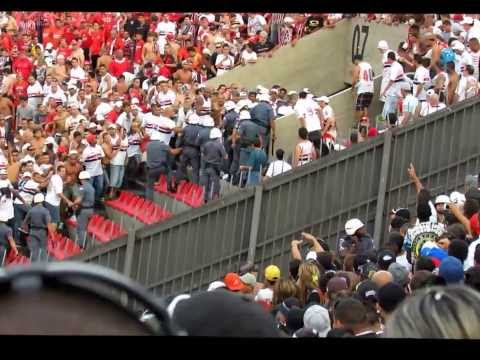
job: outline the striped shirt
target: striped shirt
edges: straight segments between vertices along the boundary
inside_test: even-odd
[[[22,197],[26,204],[31,205],[33,201],[33,196],[34,198],[35,194],[39,192],[39,184],[33,180],[29,179],[28,181],[21,181],[19,184],[19,190],[20,188],[19,195]],[[14,202],[16,204],[22,204],[22,203],[17,197]]]
[[[279,33],[279,37],[278,41],[280,46],[285,46],[291,43],[295,36],[294,30],[292,27],[286,26],[282,26],[280,29]]]
[[[103,175],[103,170],[101,160],[105,155],[103,149],[99,144],[95,146],[87,146],[84,150],[82,154],[82,161],[85,165],[85,169],[90,175],[92,177]]]
[[[271,22],[272,24],[276,24],[278,25],[283,23],[284,19],[286,14],[284,13],[272,13],[271,18]]]
[[[22,34],[29,34],[36,33],[36,30],[37,26],[34,20],[29,19],[25,21],[20,21],[18,25],[19,31]]]

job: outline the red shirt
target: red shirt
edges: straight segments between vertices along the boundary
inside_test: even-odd
[[[89,49],[92,43],[92,38],[89,33],[87,28],[80,31],[80,32],[82,39],[81,47],[84,49]]]
[[[178,52],[177,57],[182,60],[187,59],[189,56],[189,54],[186,48],[185,47],[181,47],[183,48],[180,48]]]
[[[119,115],[115,110],[112,110],[112,111],[105,115],[105,120],[110,123],[115,123]]]
[[[100,50],[104,42],[104,36],[103,31],[99,30],[97,31],[93,31],[91,34],[92,44],[91,42],[90,49],[91,55],[99,55]]]
[[[74,38],[73,30],[75,30],[70,26],[65,30],[64,35],[64,37],[68,45],[69,45]]]
[[[70,57],[72,53],[72,49],[68,47],[64,47],[62,48],[58,48],[57,52],[57,56],[61,54],[63,54],[65,58],[66,58]]]
[[[144,44],[144,41],[142,40],[138,40],[140,41],[136,41],[135,45],[134,60],[135,63],[140,64],[142,63],[142,52]]]
[[[13,45],[13,41],[11,36],[7,33],[8,34],[3,34],[1,37],[0,43],[3,48],[4,48],[10,53],[12,49]]]
[[[33,66],[32,62],[26,57],[17,57],[13,63],[13,71],[21,73],[26,83],[26,81],[31,72],[32,72]],[[27,86],[28,88],[28,84],[27,82]]]
[[[109,66],[109,71],[113,76],[118,78],[122,74],[130,69],[130,64],[128,60],[124,58],[120,61],[114,58],[110,63]]]
[[[54,48],[58,47],[59,44],[61,39],[64,35],[64,28],[62,28],[52,27],[47,30],[47,34],[48,34],[43,41],[45,46],[48,42],[51,42]]]
[[[13,85],[13,89],[12,87],[14,98],[14,106],[18,106],[20,99],[21,96],[27,96],[27,89],[29,85],[27,81],[25,80],[17,80]]]

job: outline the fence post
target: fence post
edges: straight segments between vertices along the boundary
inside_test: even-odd
[[[391,154],[392,136],[392,131],[388,130],[385,134],[380,175],[379,187],[378,191],[376,211],[374,226],[374,236],[375,246],[377,249],[380,247],[381,239],[383,235],[384,231],[383,226],[384,214],[385,198],[387,187],[388,173],[390,161]]]
[[[131,228],[133,229],[128,230],[128,236],[126,250],[125,255],[125,259],[123,273],[125,276],[129,277],[131,276],[131,272],[133,256],[135,240],[135,228]]]
[[[254,202],[252,214],[251,230],[250,231],[249,246],[247,260],[248,261],[253,263],[255,259],[255,254],[256,248],[260,217],[262,201],[263,189],[263,185],[257,185],[255,188]]]

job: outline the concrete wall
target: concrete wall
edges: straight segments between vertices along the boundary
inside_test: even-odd
[[[320,94],[330,94],[345,88],[343,70],[347,66],[345,54],[351,43],[343,40],[350,38],[351,20],[343,20],[333,29],[322,29],[299,40],[295,47],[288,46],[278,49],[271,58],[262,58],[255,64],[238,67],[226,74],[210,80],[207,84],[215,87],[221,84],[237,83],[250,89],[254,89],[260,84],[268,88],[276,84],[283,86],[290,90],[298,90],[305,87],[309,88],[312,92]]]
[[[345,44],[344,48],[345,54],[345,75],[344,82],[351,85],[352,56],[352,52],[362,54],[362,49],[364,60],[372,65],[375,75],[381,75],[383,69],[381,56],[377,48],[379,40],[386,40],[392,50],[396,50],[400,42],[407,40],[408,29],[407,25],[390,26],[384,24],[370,23],[361,19],[355,19],[350,22],[350,27],[348,31],[348,35],[345,39]],[[355,37],[355,28],[358,26],[359,31]],[[358,37],[358,50],[356,48]]]

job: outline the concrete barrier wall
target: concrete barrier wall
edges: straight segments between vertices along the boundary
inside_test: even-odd
[[[353,97],[351,87],[330,97],[330,104],[334,110],[337,124],[338,139],[339,143],[343,140],[348,139],[355,123],[354,116],[354,98]],[[285,152],[288,158],[293,152],[298,139],[297,133],[300,123],[296,115],[292,114],[287,116],[276,119],[276,130],[277,140],[275,144],[275,149],[282,148]],[[375,92],[370,111],[370,118],[373,120],[375,116],[381,113],[384,105],[378,99],[381,80],[381,75],[375,79]]]
[[[407,40],[408,29],[407,25],[390,26],[384,24],[370,23],[361,19],[350,20],[350,27],[348,31],[348,35],[345,41],[346,43],[344,47],[345,53],[345,75],[344,82],[351,85],[352,58],[355,54],[359,54],[363,55],[365,61],[369,62],[372,66],[375,75],[381,75],[383,68],[381,56],[377,48],[379,40],[386,40],[392,50],[396,50],[400,42]]]
[[[333,29],[322,29],[299,40],[294,47],[288,46],[278,49],[271,58],[262,58],[255,64],[241,66],[219,77],[209,80],[208,85],[215,87],[221,84],[237,83],[250,89],[254,89],[260,84],[268,88],[276,84],[283,86],[289,89],[298,90],[305,87],[316,93],[331,94],[345,88],[343,70],[347,66],[345,54],[350,47],[351,41],[345,41],[351,37],[351,20],[343,20]]]

